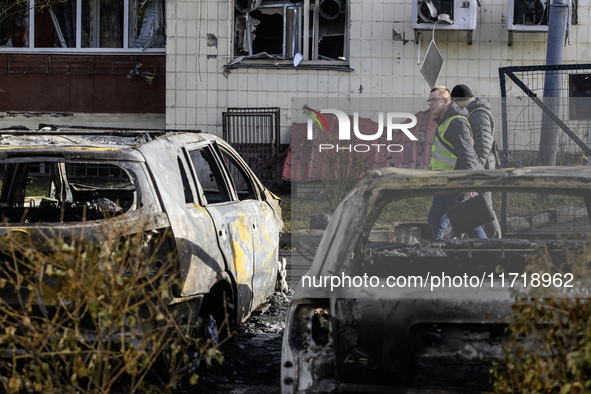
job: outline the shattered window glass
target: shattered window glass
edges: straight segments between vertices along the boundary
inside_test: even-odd
[[[0,3],[0,12],[7,16],[0,19],[0,46],[6,48],[117,48],[126,49],[137,48],[141,50],[152,48],[165,48],[165,18],[163,0],[77,0],[55,1],[44,7],[32,9],[33,14],[32,23],[29,17],[29,10],[25,1],[16,0]],[[29,44],[30,30],[35,32],[33,45]],[[123,20],[128,13],[128,21]]]
[[[10,1],[0,3],[0,9],[4,17],[0,18],[0,45],[4,47],[23,47],[28,46],[29,28],[29,12],[27,4],[18,0],[12,0]]]
[[[348,2],[344,0],[321,0],[317,9],[315,3],[308,0],[292,2],[261,0],[235,0],[234,39],[234,58],[231,64],[253,61],[284,60],[296,66],[302,61],[322,61],[346,63],[348,56]],[[307,25],[308,34],[304,33]]]

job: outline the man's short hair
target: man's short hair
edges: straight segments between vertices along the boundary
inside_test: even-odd
[[[439,92],[441,97],[451,98],[451,94],[448,88],[444,86],[436,86],[431,89],[430,93],[437,91]]]

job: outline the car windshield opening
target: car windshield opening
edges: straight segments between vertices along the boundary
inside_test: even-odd
[[[385,205],[369,233],[368,239],[362,238],[356,250],[364,252],[355,254],[355,263],[347,265],[350,274],[384,277],[403,274],[422,275],[442,269],[447,273],[457,272],[521,272],[539,248],[545,248],[558,261],[563,261],[569,248],[580,247],[583,240],[588,239],[591,231],[588,209],[589,197],[518,191],[480,193],[488,202],[482,208],[472,207],[456,212],[459,206],[466,203],[463,192],[436,194],[441,205],[453,205],[442,207],[437,218],[433,217],[434,195],[398,199]],[[480,210],[485,208],[493,211],[493,218],[497,221],[496,234],[489,217]],[[440,200],[448,196],[457,197],[456,206],[448,202],[444,204]],[[484,230],[480,236],[473,231],[473,226],[480,227]],[[441,234],[436,234],[435,226],[440,226]]]

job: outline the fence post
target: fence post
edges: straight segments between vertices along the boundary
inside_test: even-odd
[[[567,19],[569,15],[569,7],[565,0],[553,0],[550,6],[546,63],[548,65],[558,65],[563,63],[564,55],[564,48],[566,40],[567,23]],[[558,126],[544,113],[542,117],[542,123],[539,152],[539,164],[552,166],[556,165],[556,158]],[[555,69],[546,71],[545,75],[544,92],[544,103],[555,113],[559,113],[560,90],[562,85],[562,73]]]

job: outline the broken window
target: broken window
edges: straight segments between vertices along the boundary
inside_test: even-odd
[[[226,165],[239,200],[257,199],[257,195],[255,191],[255,187],[246,171],[231,153],[224,148],[220,148],[220,152],[223,160]]]
[[[120,215],[137,207],[135,185],[131,176],[122,166],[103,163],[72,163],[19,160],[13,163],[0,164],[0,216],[3,222],[15,223],[60,222],[95,220]]]
[[[56,48],[80,50],[102,48],[143,51],[148,49],[165,47],[165,31],[164,0],[52,0],[42,6],[35,5],[34,0],[11,0],[0,3],[0,48],[25,48],[29,50],[36,48]]]
[[[206,202],[212,204],[229,201],[231,200],[230,195],[225,185],[223,176],[212,152],[207,148],[190,150],[189,155],[198,181],[201,186]]]
[[[569,77],[569,110],[570,120],[591,120],[591,74],[571,74]]]
[[[235,0],[234,19],[234,58],[231,64],[250,62],[280,61],[297,66],[302,60],[304,65],[308,62],[334,64],[348,64],[348,19],[348,0],[309,0],[295,1],[249,0]]]

